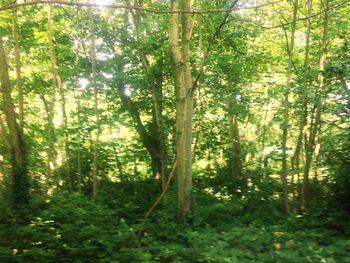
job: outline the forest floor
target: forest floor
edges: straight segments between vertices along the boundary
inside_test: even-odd
[[[26,219],[21,221],[4,208],[0,208],[2,212],[0,216],[0,262],[116,262],[219,262],[238,263],[260,262],[273,263],[333,262],[345,263],[350,262],[350,217],[348,213],[324,207],[320,197],[319,205],[315,205],[303,214],[294,214],[287,216],[283,213],[283,203],[268,191],[251,191],[236,197],[225,194],[223,190],[206,187],[195,189],[193,197],[193,210],[185,223],[176,223],[176,194],[171,191],[161,206],[156,209],[145,226],[145,230],[140,240],[136,240],[136,234],[144,214],[159,194],[159,188],[151,181],[142,181],[123,184],[101,183],[99,199],[95,203],[90,197],[75,193],[60,192],[45,200],[41,197],[34,198],[30,210],[25,212]]]

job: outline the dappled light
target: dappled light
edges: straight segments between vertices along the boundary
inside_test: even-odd
[[[187,0],[16,0],[12,1],[0,0],[0,262],[95,263],[174,262],[203,263],[348,263],[350,259],[350,60],[349,46],[350,10],[349,0],[217,0],[213,1]]]

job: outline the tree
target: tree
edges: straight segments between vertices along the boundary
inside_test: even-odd
[[[0,73],[1,91],[3,99],[3,109],[9,134],[8,135],[8,142],[12,171],[11,170],[12,178],[12,191],[13,207],[15,210],[19,210],[29,204],[29,185],[28,170],[27,157],[23,135],[21,131],[19,123],[16,119],[15,106],[12,98],[8,68],[2,37],[0,37]]]
[[[173,66],[175,87],[176,103],[176,149],[177,167],[176,167],[178,194],[178,211],[180,220],[183,220],[186,215],[189,211],[191,206],[192,172],[192,156],[191,152],[192,136],[193,97],[192,92],[192,74],[190,64],[190,41],[191,35],[190,18],[188,13],[181,13],[181,38],[179,33],[179,14],[175,12],[181,7],[182,10],[190,10],[190,1],[185,1],[171,0],[171,11],[169,27],[169,36],[170,50]],[[180,38],[182,43],[179,45]]]
[[[62,126],[64,141],[64,161],[66,168],[67,178],[67,182],[69,191],[73,191],[73,186],[70,166],[69,155],[69,139],[67,119],[65,93],[62,82],[61,77],[58,71],[57,58],[53,40],[54,34],[53,36],[51,4],[47,4],[48,28],[48,38],[49,42],[50,54],[51,68],[54,86],[53,89],[53,98],[51,102],[51,107],[49,115],[50,115],[49,119],[50,125],[49,123],[50,128],[49,133],[52,133],[53,125],[52,121],[53,121],[54,108],[55,102],[54,104],[56,90],[59,92],[61,104],[62,120]],[[51,147],[52,147],[52,135],[49,135]],[[54,149],[50,149],[50,156]]]
[[[284,201],[285,209],[286,213],[290,213],[290,209],[289,200],[288,194],[289,194],[287,177],[288,173],[287,146],[288,131],[289,121],[289,97],[291,88],[292,68],[294,47],[296,24],[298,9],[298,0],[295,0],[294,2],[292,26],[291,32],[290,43],[288,39],[287,34],[284,28],[286,36],[286,42],[288,58],[287,65],[286,81],[286,85],[284,97],[284,105],[283,124],[282,131],[283,129],[282,144],[282,167],[281,176],[283,187]]]

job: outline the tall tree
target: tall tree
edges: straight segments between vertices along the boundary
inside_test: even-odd
[[[322,97],[324,94],[324,73],[326,62],[328,39],[329,13],[329,0],[322,0],[322,10],[325,10],[323,17],[323,28],[322,39],[320,45],[318,68],[319,71],[317,79],[316,101],[315,106],[315,111],[313,123],[311,123],[310,130],[307,143],[305,148],[306,156],[304,171],[304,175],[302,187],[301,206],[301,210],[304,210],[306,205],[307,193],[309,182],[309,174],[313,158],[315,152],[316,142],[317,137],[320,131],[322,110],[323,110],[323,104]]]
[[[24,118],[24,98],[22,84],[21,60],[20,49],[20,41],[19,36],[18,19],[17,10],[15,7],[12,11],[12,17],[13,23],[12,30],[14,45],[15,66],[16,72],[16,87],[18,94],[18,98],[19,124],[21,128],[23,128]]]
[[[29,203],[29,186],[28,169],[27,156],[23,137],[20,126],[16,119],[15,106],[12,98],[8,68],[2,37],[0,37],[0,75],[1,91],[3,99],[3,109],[9,134],[9,140],[10,160],[12,168],[12,189],[13,209],[20,209]]]
[[[73,189],[72,182],[70,165],[69,158],[69,139],[66,108],[66,104],[65,93],[62,82],[61,77],[58,70],[57,57],[54,44],[54,37],[53,26],[51,5],[49,3],[47,6],[48,28],[48,35],[50,56],[52,76],[53,77],[54,89],[58,91],[60,96],[61,105],[62,121],[62,127],[64,139],[64,161],[66,168],[68,188],[71,192]],[[53,111],[55,109],[50,109]]]
[[[282,132],[283,130],[282,141],[282,167],[281,176],[283,187],[284,201],[285,209],[286,213],[290,213],[290,209],[289,200],[288,194],[289,194],[287,177],[288,173],[287,142],[288,135],[289,117],[289,98],[292,82],[292,73],[293,57],[295,37],[296,24],[298,9],[298,0],[295,0],[294,3],[292,24],[290,40],[288,39],[286,29],[284,28],[286,36],[286,42],[288,58],[287,62],[286,85],[284,96],[284,104],[283,123]]]
[[[303,68],[304,72],[302,85],[301,96],[302,105],[301,110],[300,123],[298,139],[293,157],[292,158],[292,165],[293,171],[296,171],[298,178],[298,182],[300,179],[300,162],[301,152],[303,144],[306,134],[307,116],[308,112],[307,108],[308,98],[308,92],[310,65],[309,67],[310,61],[310,44],[311,22],[312,0],[306,0],[306,13],[308,18],[306,20],[305,43],[304,63]],[[301,187],[300,192],[301,197],[300,198],[302,208],[306,205],[302,203],[305,201],[304,193],[304,187]]]
[[[176,101],[176,143],[177,165],[176,169],[178,193],[178,207],[179,219],[183,220],[186,215],[189,211],[191,206],[192,172],[192,156],[191,152],[192,136],[192,118],[193,112],[192,89],[193,84],[190,63],[190,40],[191,36],[190,17],[188,13],[184,12],[181,13],[181,37],[179,31],[179,15],[178,11],[180,8],[185,11],[190,11],[190,1],[182,0],[183,1],[171,0],[171,11],[169,29],[169,35],[170,51],[174,74]],[[182,43],[179,44],[180,38]]]
[[[99,149],[100,124],[100,119],[98,105],[98,96],[97,79],[96,44],[95,28],[94,23],[94,19],[93,14],[91,8],[88,8],[88,22],[90,37],[90,45],[91,67],[91,82],[93,87],[94,101],[94,112],[95,116],[96,132],[95,137],[93,143],[93,159],[92,176],[92,180],[93,198],[95,199],[97,198],[98,184],[98,169],[99,157],[98,153]]]

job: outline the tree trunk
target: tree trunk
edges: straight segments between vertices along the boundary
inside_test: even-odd
[[[190,32],[189,24],[190,25],[188,13],[181,13],[181,26],[182,35],[180,48],[178,41],[180,40],[178,22],[179,14],[174,12],[170,16],[170,24],[169,33],[170,51],[174,74],[176,101],[176,142],[177,164],[176,172],[177,176],[178,196],[178,210],[179,220],[183,221],[191,206],[192,172],[192,158],[191,154],[192,136],[192,116],[193,112],[192,91],[192,80],[189,56]],[[179,10],[179,0],[171,0],[171,11]],[[190,10],[190,1],[181,1],[181,10]]]
[[[4,160],[4,156],[0,154],[0,183],[2,183],[5,176]]]
[[[77,138],[77,166],[78,192],[81,192],[82,180],[82,163],[81,150],[82,146],[81,139],[81,131],[82,127],[81,118],[81,108],[80,97],[81,95],[79,90],[78,88],[76,97],[77,111],[77,121],[78,125]]]
[[[294,154],[292,158],[292,170],[296,172],[298,178],[300,178],[300,163],[301,151],[303,143],[304,138],[306,133],[307,119],[308,88],[309,68],[309,60],[310,42],[311,22],[311,18],[310,18],[312,11],[312,0],[307,0],[306,7],[307,12],[307,17],[309,17],[306,21],[306,31],[305,35],[306,39],[305,44],[304,67],[303,81],[302,90],[302,103],[301,112],[300,125],[298,139]],[[300,201],[303,202],[304,200],[304,190],[302,187],[300,193]],[[293,192],[294,194],[294,189]]]
[[[23,128],[24,118],[24,101],[22,85],[21,64],[19,36],[18,21],[17,13],[17,9],[15,7],[12,11],[13,26],[12,29],[13,33],[14,49],[15,62],[16,76],[16,86],[18,94],[18,107],[19,113],[18,117],[19,121],[19,125],[21,129]]]
[[[303,81],[302,94],[302,107],[300,127],[298,140],[294,155],[292,159],[292,165],[296,167],[297,176],[299,182],[300,174],[300,156],[301,148],[303,144],[303,140],[306,134],[307,116],[307,100],[308,100],[307,96],[308,86],[309,64],[309,49],[311,26],[311,20],[309,17],[306,21],[306,39],[305,48],[304,71]],[[305,198],[304,194],[304,189],[302,186],[300,189],[300,207],[304,207]],[[312,0],[307,0],[307,16],[310,17],[312,10]]]
[[[288,182],[287,177],[288,173],[287,146],[288,131],[289,121],[289,96],[291,87],[292,71],[293,56],[295,35],[296,23],[298,8],[298,0],[295,0],[294,3],[293,15],[293,19],[291,33],[290,44],[287,36],[286,39],[288,56],[287,69],[287,75],[284,103],[284,112],[283,116],[284,120],[283,122],[282,151],[282,164],[281,179],[283,186],[284,204],[286,213],[290,213],[289,197]],[[288,32],[285,31],[286,36]]]
[[[89,24],[90,40],[91,48],[90,46],[91,56],[91,71],[92,75],[91,77],[94,95],[94,107],[95,119],[97,128],[96,129],[96,133],[93,145],[93,167],[92,176],[93,186],[92,184],[93,191],[93,195],[94,201],[97,197],[98,185],[98,149],[99,145],[100,127],[99,115],[98,102],[98,90],[96,81],[97,77],[97,73],[96,50],[96,43],[95,36],[94,21],[92,11],[90,7],[86,10],[88,10]]]
[[[319,65],[318,84],[316,96],[315,114],[314,121],[311,125],[310,130],[308,141],[305,151],[306,153],[306,158],[304,170],[304,175],[302,187],[301,205],[300,207],[301,211],[304,211],[306,207],[309,181],[309,174],[311,167],[312,162],[316,144],[317,133],[320,131],[321,120],[322,108],[322,99],[324,83],[324,70],[326,61],[328,38],[328,24],[329,16],[328,11],[324,12],[323,27],[323,33],[320,51],[319,60]],[[329,10],[329,0],[324,0],[322,10]]]
[[[29,185],[28,170],[27,159],[23,137],[20,127],[16,120],[15,107],[12,99],[8,67],[1,37],[0,38],[0,76],[1,90],[3,98],[3,108],[9,133],[10,155],[11,159],[10,161],[12,168],[12,192],[13,208],[17,210],[22,208],[29,203]]]
[[[50,55],[51,64],[51,68],[54,85],[54,89],[59,91],[61,103],[62,119],[62,126],[64,141],[64,161],[66,168],[67,178],[68,190],[71,191],[73,190],[72,182],[70,165],[69,158],[69,136],[67,128],[67,118],[65,102],[65,98],[63,86],[62,81],[60,75],[58,71],[57,57],[53,40],[54,35],[52,25],[52,16],[51,5],[49,4],[47,5],[48,27],[48,35]]]

